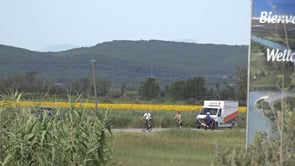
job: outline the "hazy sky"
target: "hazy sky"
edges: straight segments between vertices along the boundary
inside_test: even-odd
[[[2,44],[34,50],[40,50],[48,46],[53,45],[66,44],[80,46],[91,46],[105,41],[120,40],[148,40],[153,39],[173,41],[191,41],[199,43],[209,43],[237,45],[243,44],[248,45],[250,37],[250,17],[251,15],[250,0],[0,0],[0,44]]]

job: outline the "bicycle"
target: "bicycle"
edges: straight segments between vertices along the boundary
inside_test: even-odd
[[[152,128],[151,119],[147,120],[144,120],[142,127],[142,131],[145,132],[146,131],[151,132],[152,130]]]
[[[182,128],[182,121],[178,119],[176,119],[176,127],[178,128]]]

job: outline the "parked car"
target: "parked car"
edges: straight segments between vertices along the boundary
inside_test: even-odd
[[[54,119],[56,117],[58,118],[58,120],[62,120],[62,114],[57,110],[58,109],[54,107],[42,106],[40,107],[36,107],[32,109],[31,113],[37,118],[41,121],[42,121],[44,116],[46,115],[44,114],[48,114],[45,116],[50,119]],[[59,114],[57,116],[56,115],[58,112]]]

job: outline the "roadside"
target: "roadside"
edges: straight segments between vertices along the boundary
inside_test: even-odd
[[[157,132],[169,130],[174,130],[172,129],[179,130],[189,130],[187,129],[194,131],[199,131],[197,132],[203,131],[207,132],[214,131],[218,132],[223,131],[228,129],[218,129],[212,130],[208,129],[208,130],[193,128],[184,128],[180,129],[174,128],[153,128],[151,132]],[[119,129],[118,128],[110,130],[113,132],[135,132],[133,133],[143,132],[141,128],[121,128]],[[245,131],[245,129],[241,129],[241,132]]]

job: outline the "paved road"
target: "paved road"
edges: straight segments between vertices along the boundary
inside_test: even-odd
[[[129,128],[125,129],[112,129],[112,132],[142,132],[142,129],[140,128]],[[177,129],[175,128],[153,128],[152,131],[153,132],[165,131],[166,130]],[[188,129],[196,131],[205,131],[204,129],[190,128],[182,128],[178,130]],[[216,130],[212,130],[215,131],[223,131],[223,129],[218,129]],[[207,131],[213,131],[209,129],[208,129]]]

